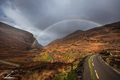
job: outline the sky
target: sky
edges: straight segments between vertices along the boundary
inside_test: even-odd
[[[0,21],[20,29],[22,29],[30,32],[37,38],[38,42],[44,46],[45,46],[55,39],[61,38],[77,30],[87,30],[94,27],[98,27],[100,26],[99,24],[103,25],[115,22],[120,21],[120,4],[120,0],[0,0]]]

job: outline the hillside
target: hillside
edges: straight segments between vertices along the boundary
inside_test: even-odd
[[[70,56],[73,60],[78,57],[77,56],[78,55],[85,53],[98,53],[104,49],[110,51],[120,51],[120,22],[116,22],[116,23],[109,24],[99,27],[93,28],[89,30],[85,31],[81,33],[70,35],[60,39],[55,40],[49,44],[49,45],[44,48],[47,51],[42,53],[44,54],[51,53],[55,53],[55,55],[54,56],[58,58],[55,58],[61,60],[63,59],[64,61],[67,55],[67,58],[70,58]],[[74,54],[74,59],[73,57]],[[76,57],[75,55],[76,54]],[[63,57],[60,57],[61,56]]]
[[[0,59],[6,61],[19,64],[21,66],[18,68],[11,66],[6,65],[1,63],[0,65],[0,69],[3,70],[8,70],[12,71],[15,70],[19,72],[12,75],[14,77],[21,78],[21,80],[33,80],[35,76],[36,79],[47,80],[51,79],[56,80],[63,80],[63,78],[67,80],[73,80],[73,78],[76,78],[83,74],[82,71],[83,73],[84,65],[83,67],[84,59],[85,59],[87,55],[100,53],[103,49],[112,52],[116,52],[114,51],[120,52],[120,22],[116,22],[118,23],[109,24],[104,26],[93,28],[89,30],[85,31],[78,30],[63,38],[55,40],[52,42],[47,46],[40,50],[34,49],[26,50],[26,49],[25,45],[26,45],[30,43],[29,41],[25,42],[27,43],[25,44],[24,38],[30,39],[28,38],[28,34],[25,32],[27,35],[27,37],[25,34],[23,38],[21,38],[19,39],[24,41],[18,41],[21,42],[21,43],[20,47],[18,46],[15,48],[5,48],[6,50],[3,49],[0,54]],[[16,33],[16,34],[13,34],[16,40],[16,35],[18,35],[23,34],[23,32],[18,34],[17,33],[18,31]],[[22,42],[23,42],[24,47],[22,48]],[[13,30],[9,29],[13,32],[15,31]],[[6,34],[7,32],[11,33],[12,32],[7,31]],[[9,41],[9,38],[4,39],[4,40],[8,39]],[[3,31],[3,28],[0,29],[2,29],[1,32]],[[7,45],[5,43],[3,40],[4,44]],[[8,35],[8,37],[10,36],[12,35]],[[4,36],[1,37],[5,38]],[[10,39],[11,41],[11,36]],[[17,43],[17,41],[16,42],[14,43]],[[5,52],[8,51],[7,53]],[[11,51],[12,49],[12,53]]]
[[[5,49],[23,49],[24,50],[30,48],[35,39],[33,36],[33,34],[29,33],[29,32],[18,29],[3,23],[0,23],[0,49],[4,50]],[[34,47],[39,49],[39,48],[43,47],[39,44],[37,42],[36,45]]]
[[[23,56],[25,57],[26,53],[30,54],[29,50],[31,50],[33,48],[37,49],[41,49],[42,47],[37,41],[34,46],[31,48],[31,46],[35,39],[33,36],[34,35],[26,31],[15,28],[9,25],[5,24],[1,22],[0,23],[0,58],[2,59],[6,59],[10,58],[13,59],[13,56],[15,58]]]
[[[85,32],[82,30],[76,30],[76,31],[66,36],[66,37],[74,35]]]

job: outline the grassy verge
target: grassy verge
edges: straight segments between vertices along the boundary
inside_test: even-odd
[[[73,63],[73,66],[70,66],[63,70],[63,71],[59,71],[59,73],[55,75],[54,79],[51,80],[74,80],[74,79],[77,79],[78,75],[75,71],[76,70],[83,66],[81,64],[83,64],[84,60],[86,58],[86,56],[83,57],[82,59],[80,59]],[[81,75],[81,76],[83,76]],[[82,73],[81,73],[82,74]]]
[[[95,80],[95,76],[94,78],[92,67],[91,64],[91,60],[93,56],[91,56],[88,61],[90,70],[91,75],[91,79],[94,80]]]
[[[77,76],[77,74],[72,72],[70,68],[68,70],[61,72],[60,72],[57,74],[56,74],[54,79],[52,80],[74,80]]]

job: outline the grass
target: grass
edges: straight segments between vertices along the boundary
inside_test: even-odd
[[[75,73],[70,72],[70,74],[69,72],[66,78],[63,79],[66,80],[74,80],[78,75]]]
[[[87,57],[85,55],[82,59],[78,60],[77,61],[73,63],[73,67],[70,66],[68,67],[63,71],[59,71],[59,73],[54,76],[56,77],[52,80],[72,80],[76,79],[78,75],[77,74],[75,71],[75,70],[80,68],[82,63],[83,63],[85,58]]]
[[[110,65],[110,59],[108,58],[106,58],[106,62]]]
[[[92,68],[91,63],[92,56],[91,56],[88,61],[90,70],[91,75],[91,79],[94,80],[95,80],[95,77],[94,77]]]
[[[33,51],[37,51],[39,49],[32,49]]]
[[[48,51],[45,49],[40,50],[43,52],[44,52]]]
[[[50,54],[46,54],[41,57],[41,61],[48,61],[48,62],[52,60],[50,56],[48,55]]]
[[[39,56],[36,58],[32,60],[36,62],[37,61],[39,61],[49,62],[53,59],[48,55],[50,54],[46,54]]]
[[[73,80],[77,77],[77,73],[74,72],[74,71],[77,67],[77,66],[79,63],[79,61],[76,61],[74,65],[72,66],[74,67],[69,66],[63,70],[60,70],[58,71],[59,73],[55,75],[54,79],[52,80]]]
[[[77,76],[77,74],[72,72],[71,73],[71,69],[70,69],[66,71],[69,71],[68,74],[65,70],[64,72],[59,72],[61,73],[57,74],[53,80],[74,80]]]
[[[65,53],[61,53],[56,51],[55,53],[55,51],[51,53],[54,53],[52,55],[56,60],[57,61],[64,62],[75,61],[73,60],[77,59],[81,57],[85,57],[83,55],[83,53],[75,52],[73,54],[72,50],[71,52],[66,51]],[[56,57],[56,56],[60,56],[60,57]],[[86,54],[85,53],[85,55],[86,55]],[[61,56],[62,56],[63,57],[61,57]]]
[[[61,53],[56,51],[52,52],[50,53],[52,53],[51,56],[52,56],[56,59],[54,60],[61,62],[59,61],[64,62],[68,62],[69,60],[73,60],[73,62],[76,58],[78,60],[74,62],[72,67],[72,65],[70,66],[69,64],[69,66],[64,68],[57,71],[57,75],[56,73],[54,77],[52,80],[72,80],[76,79],[78,75],[76,75],[78,74],[74,71],[80,67],[82,66],[80,65],[84,62],[83,61],[87,55],[88,54],[77,53],[79,52],[74,53],[70,52],[65,53]],[[34,59],[36,63],[36,61],[47,61],[48,62],[52,60],[52,59],[49,54],[49,53],[45,54],[39,56]],[[35,60],[36,59],[38,60]]]
[[[49,74],[50,76],[52,72],[53,74],[53,71],[48,71],[46,70],[41,73],[37,71],[36,71],[32,73],[28,73],[24,76],[23,76],[21,80],[51,80],[47,78],[49,78]]]
[[[59,71],[59,73],[54,76],[56,77],[52,80],[73,80],[78,76],[77,73],[76,73],[72,71],[71,72],[71,67],[68,67],[67,69],[63,71]],[[74,67],[74,69],[75,69],[75,68]]]

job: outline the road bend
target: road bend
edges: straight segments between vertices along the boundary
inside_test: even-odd
[[[120,80],[120,71],[110,66],[104,61],[102,59],[100,55],[91,55],[93,56],[88,56],[90,57],[86,58],[84,65],[84,67],[83,80]]]

